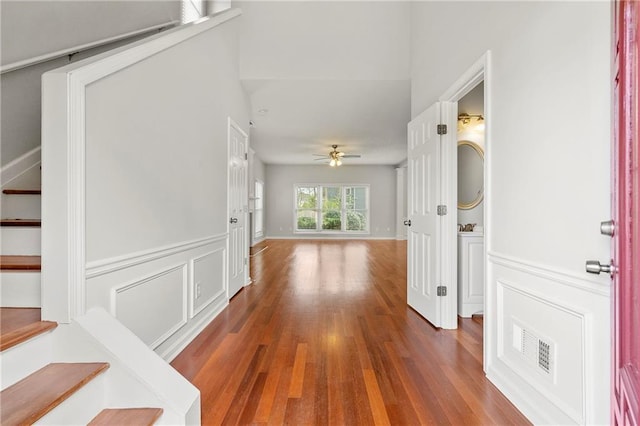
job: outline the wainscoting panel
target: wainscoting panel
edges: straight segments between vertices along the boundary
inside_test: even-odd
[[[112,290],[112,314],[139,337],[149,346],[154,349],[180,328],[187,323],[187,264],[182,264],[149,277],[145,277],[141,279]]]
[[[572,276],[520,260],[516,260],[490,252],[486,302],[493,315],[487,317],[485,342],[488,347],[486,374],[534,423],[557,424],[594,424],[607,423],[609,414],[610,325],[608,288],[595,289],[587,278],[582,283],[579,276]]]
[[[99,260],[87,266],[86,300],[88,306],[99,306],[108,311],[166,360],[171,360],[229,303],[226,295],[227,277],[226,240],[228,235],[224,234],[152,249],[144,253],[139,252],[113,259]]]
[[[216,300],[223,296],[226,292],[225,279],[226,249],[220,248],[214,251],[209,252],[192,260],[191,269],[191,278],[190,283],[192,296],[190,300],[190,317],[192,318]]]

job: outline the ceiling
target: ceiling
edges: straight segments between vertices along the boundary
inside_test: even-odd
[[[360,154],[361,158],[346,158],[343,164],[378,164],[397,165],[406,159],[406,131],[410,116],[409,7],[407,2],[261,2],[238,2],[243,11],[240,33],[240,77],[251,104],[251,145],[260,159],[267,164],[319,164],[314,154],[328,154],[333,144],[347,154]]]

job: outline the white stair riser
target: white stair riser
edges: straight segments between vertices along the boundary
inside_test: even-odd
[[[0,253],[4,255],[41,255],[41,228],[37,227],[0,227],[0,233],[1,249]]]
[[[106,408],[105,387],[105,375],[108,370],[98,375],[43,417],[34,423],[37,425],[76,425],[80,424],[85,425],[90,421],[104,408]]]
[[[35,272],[3,272],[0,275],[0,306],[5,307],[41,307],[41,275],[39,271]]]
[[[2,210],[1,215],[3,219],[10,218],[33,219],[41,219],[41,195],[10,195],[2,193]]]
[[[6,350],[0,353],[0,389],[4,390],[6,388],[52,362],[52,341],[55,330],[40,335],[30,340]]]

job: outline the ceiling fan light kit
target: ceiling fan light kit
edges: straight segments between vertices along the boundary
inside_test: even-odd
[[[328,158],[329,160],[329,165],[332,167],[337,167],[342,165],[342,158],[358,158],[362,156],[354,154],[347,155],[343,152],[337,151],[338,145],[332,145],[333,150],[329,152]],[[322,157],[315,160],[324,160],[328,157],[323,154],[313,154]]]

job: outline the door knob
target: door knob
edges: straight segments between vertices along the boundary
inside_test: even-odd
[[[405,226],[411,226],[411,220],[406,220],[403,222]]]
[[[600,231],[602,235],[613,236],[614,236],[615,232],[615,224],[613,220],[608,220],[610,221],[604,221],[600,223]]]
[[[609,273],[612,277],[616,269],[612,262],[610,265],[602,265],[599,261],[593,260],[587,260],[586,263],[586,272],[595,274],[599,274],[602,272]]]
[[[236,218],[232,218],[234,217],[230,218],[230,223],[233,224],[238,222],[238,219]]]

